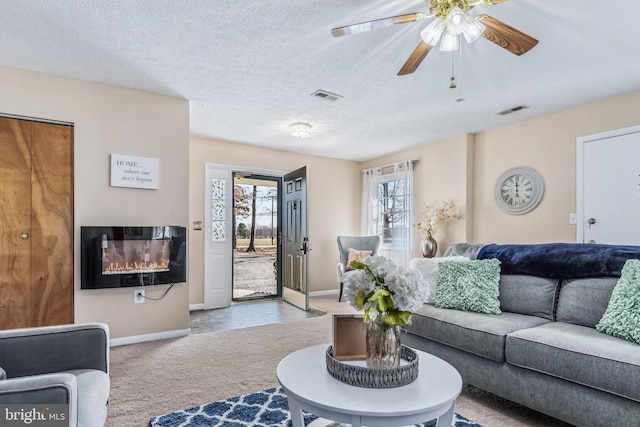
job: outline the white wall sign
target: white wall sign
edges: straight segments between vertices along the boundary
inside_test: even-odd
[[[152,158],[130,156],[115,154],[111,154],[111,181],[110,186],[115,187],[139,188],[148,189],[158,189],[158,159]]]

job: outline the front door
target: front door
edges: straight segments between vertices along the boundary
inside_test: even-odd
[[[309,310],[307,282],[308,278],[308,261],[309,243],[307,225],[306,168],[306,166],[283,176],[283,202],[284,222],[282,240],[284,248],[282,262],[283,278],[282,296],[284,300],[305,310]]]
[[[282,184],[282,177],[246,172],[233,171],[233,228],[235,232],[233,238],[233,301],[241,301],[270,298],[281,296],[281,285],[279,267],[281,257],[281,247],[278,243],[278,234],[281,229],[281,212],[278,208]]]
[[[608,244],[640,245],[640,227],[637,222],[640,217],[640,155],[640,126],[637,126],[578,139],[578,195],[578,223],[577,242]]]
[[[0,126],[0,329],[8,329],[73,323],[73,128],[69,125],[52,124],[1,118]]]

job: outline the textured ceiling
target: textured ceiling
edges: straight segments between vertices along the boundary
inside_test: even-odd
[[[331,28],[401,14],[428,10],[424,0],[181,0],[1,0],[0,5],[0,65],[9,66],[180,97],[190,101],[191,134],[199,136],[344,159],[365,160],[409,147],[496,127],[640,89],[639,0],[565,0],[561,1],[513,0],[493,7],[477,6],[471,14],[487,13],[538,39],[539,45],[519,58],[482,38],[454,54],[433,50],[414,74],[401,77],[395,75],[419,41],[419,33],[431,20],[406,24],[333,39]],[[306,120],[313,126],[311,138],[299,139],[288,134],[289,123]],[[332,103],[310,95],[319,88],[343,96]],[[501,117],[497,112],[522,104],[531,108]],[[449,89],[454,55],[457,90]]]

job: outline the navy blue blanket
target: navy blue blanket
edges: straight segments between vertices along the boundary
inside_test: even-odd
[[[628,246],[593,244],[552,243],[550,244],[511,245],[490,244],[482,247],[478,253],[477,259],[488,259],[495,258],[501,261],[501,274],[518,274],[559,279],[569,279],[595,277],[620,277],[622,268],[628,259],[640,259],[640,246]]]

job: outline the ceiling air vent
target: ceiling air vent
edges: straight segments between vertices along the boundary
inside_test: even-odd
[[[525,109],[530,107],[522,105],[521,106],[517,106],[503,111],[496,113],[499,115],[506,115]]]
[[[311,94],[312,96],[330,101],[336,101],[343,97],[343,96],[336,94],[323,90],[317,90]]]

